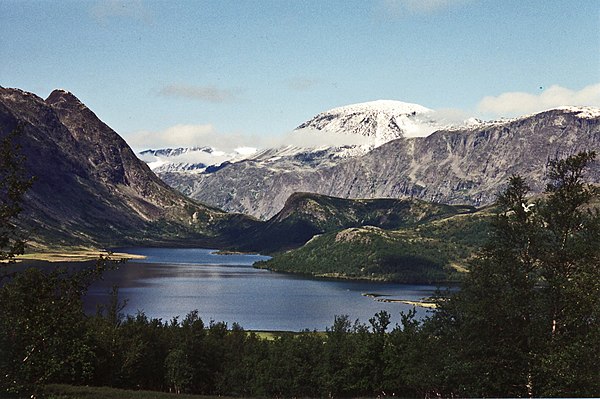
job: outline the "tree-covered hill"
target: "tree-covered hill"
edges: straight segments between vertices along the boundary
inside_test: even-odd
[[[466,269],[466,264],[480,248],[488,237],[489,224],[493,215],[490,209],[484,209],[472,213],[456,214],[395,230],[386,230],[372,226],[357,227],[327,233],[314,238],[300,248],[276,255],[270,260],[259,263],[255,266],[278,271],[307,274],[315,276],[393,281],[408,283],[425,282],[429,283],[457,281]]]
[[[283,250],[300,247],[316,236],[324,233],[335,232],[348,228],[367,226],[373,226],[388,230],[416,226],[431,221],[441,219],[460,214],[473,212],[476,208],[469,206],[454,206],[432,203],[416,199],[345,199],[310,193],[294,193],[287,201],[285,207],[268,221],[254,226],[239,237],[238,246],[247,249],[259,250],[265,253],[279,252]]]

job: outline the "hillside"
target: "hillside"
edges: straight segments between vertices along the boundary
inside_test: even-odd
[[[264,252],[270,253],[301,246],[315,236],[328,232],[333,232],[352,227],[369,226],[376,226],[383,229],[395,229],[403,227],[415,226],[433,220],[444,218],[462,213],[469,213],[475,210],[471,207],[452,206],[428,203],[424,201],[413,199],[384,199],[352,200],[309,193],[294,193],[287,201],[283,209],[269,220],[262,224],[258,224],[241,237],[237,245],[247,249],[259,249]]]
[[[476,124],[471,126],[439,130],[426,137],[401,138],[386,143],[361,156],[335,159],[305,168],[296,167],[285,158],[274,158],[268,161],[246,160],[225,165],[212,173],[189,174],[185,173],[161,173],[160,177],[172,186],[196,199],[229,211],[242,212],[263,219],[270,218],[282,209],[288,197],[295,192],[310,192],[344,198],[400,198],[413,197],[432,202],[480,206],[489,205],[504,187],[510,174],[519,174],[531,182],[534,194],[543,191],[545,174],[549,160],[591,149],[600,150],[600,109],[591,107],[566,107],[510,120]],[[600,166],[595,165],[588,175],[589,182],[600,182]]]
[[[473,257],[485,242],[492,214],[487,208],[473,213],[457,214],[425,222],[419,225],[392,230],[386,230],[372,226],[345,229],[317,236],[300,248],[279,254],[270,260],[261,262],[255,266],[276,271],[303,274],[319,277],[324,277],[392,281],[404,283],[442,283],[459,281],[469,259]]]
[[[46,100],[18,89],[0,88],[0,135],[5,136],[19,126],[23,129],[18,140],[26,160],[25,166],[28,174],[37,178],[27,194],[20,222],[23,228],[31,232],[31,244],[36,246],[87,245],[102,246],[121,245],[129,243],[157,244],[183,239],[205,242],[215,239],[229,219],[236,219],[236,226],[254,222],[250,219],[229,215],[218,209],[207,206],[185,197],[168,186],[152,173],[146,164],[138,159],[123,139],[72,94],[62,90],[54,90]]]

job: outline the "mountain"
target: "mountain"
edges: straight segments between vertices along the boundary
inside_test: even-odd
[[[342,159],[365,154],[370,150],[388,141],[399,138],[426,135],[443,126],[434,119],[433,111],[421,105],[389,100],[380,100],[335,108],[319,114],[298,126],[291,135],[287,136],[282,146],[273,148],[252,148],[241,146],[232,151],[226,152],[207,147],[174,148],[142,151],[140,155],[157,174],[178,172],[194,174],[205,172],[210,173],[218,169],[221,164],[229,164],[241,161],[250,161],[268,168],[274,168],[287,171],[329,166]]]
[[[179,172],[194,173],[209,172],[220,165],[226,162],[233,162],[247,158],[256,152],[256,148],[241,147],[227,153],[208,146],[201,147],[185,147],[156,149],[149,149],[139,153],[139,158],[146,162],[151,169],[156,173],[167,172]]]
[[[307,129],[314,129],[322,131],[362,136],[368,139],[367,143],[375,147],[395,139],[406,137],[425,136],[440,127],[431,117],[433,110],[417,104],[388,100],[379,100],[370,102],[349,105],[332,109],[319,114],[298,126],[296,130]]]
[[[460,280],[467,269],[468,260],[479,250],[486,241],[490,222],[494,215],[490,208],[462,213],[448,214],[397,229],[387,230],[373,226],[354,227],[330,232],[315,237],[300,248],[282,253],[269,260],[258,263],[257,267],[282,272],[295,273],[319,277],[389,281],[404,283],[446,283]]]
[[[244,249],[258,249],[270,253],[301,246],[318,235],[352,227],[373,226],[384,229],[394,229],[415,226],[433,220],[445,218],[459,214],[475,212],[474,207],[463,207],[429,203],[415,199],[384,199],[354,200],[332,197],[310,193],[294,193],[288,198],[283,209],[267,221],[248,230],[244,236],[239,238],[237,245]]]
[[[245,213],[264,219],[270,218],[282,209],[289,196],[296,192],[309,192],[344,198],[401,198],[412,197],[440,203],[479,205],[491,204],[512,174],[519,174],[531,182],[533,193],[540,193],[545,185],[544,178],[549,160],[592,149],[600,150],[600,109],[591,107],[564,107],[514,119],[439,130],[426,137],[401,138],[386,143],[361,156],[333,159],[307,167],[286,167],[282,158],[270,163],[250,159],[225,165],[215,172],[192,175],[183,173],[161,173],[160,177],[170,185],[198,200],[231,211]],[[598,163],[588,171],[588,182],[600,182],[600,167]]]
[[[306,193],[298,193],[291,196],[282,210],[265,223],[237,214],[229,214],[187,198],[164,183],[133,152],[124,140],[69,91],[55,90],[45,100],[33,94],[17,89],[0,88],[0,132],[2,137],[20,126],[22,131],[18,139],[25,157],[27,173],[37,178],[26,196],[21,222],[25,229],[32,232],[32,244],[39,246],[84,245],[108,246],[133,244],[158,245],[208,245],[216,247],[272,252],[301,246],[316,235],[345,228],[362,226],[366,224],[387,228],[403,227],[471,210],[449,206],[429,204],[416,200],[350,200]],[[326,151],[306,153],[294,147],[258,152],[254,158],[257,162],[273,163],[273,158],[280,157],[307,165],[324,162],[331,153]],[[153,150],[146,152],[145,156],[181,156],[194,152],[212,152],[209,148],[200,147],[192,149]]]
[[[214,239],[229,221],[234,219],[241,226],[252,221],[191,200],[168,186],[153,173],[144,162],[140,161],[122,138],[103,122],[87,107],[72,94],[63,90],[54,90],[46,100],[20,89],[0,88],[0,135],[4,136],[20,126],[22,131],[18,139],[26,160],[25,166],[28,174],[35,177],[36,181],[27,193],[20,221],[25,229],[31,231],[33,245],[95,245],[106,246],[133,243],[155,244],[184,238],[201,242]]]

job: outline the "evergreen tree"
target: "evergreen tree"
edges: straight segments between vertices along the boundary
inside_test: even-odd
[[[24,157],[21,153],[21,147],[17,140],[22,133],[23,127],[19,126],[10,133],[0,139],[0,261],[12,261],[15,255],[24,254],[25,240],[26,236],[18,229],[15,223],[16,219],[23,209],[23,198],[26,192],[32,185],[33,179],[27,176],[24,165],[25,161]]]
[[[598,191],[593,187],[583,183],[585,169],[596,157],[592,151],[549,163],[549,181],[545,196],[532,203],[527,197],[529,189],[520,176],[511,177],[508,188],[498,199],[499,212],[493,224],[490,240],[482,255],[474,262],[461,290],[446,301],[440,301],[440,309],[428,325],[443,345],[447,359],[439,361],[441,378],[436,387],[445,394],[471,396],[595,395],[599,393],[598,376],[600,372],[592,354],[600,349],[598,338],[600,307],[600,216],[589,204]]]

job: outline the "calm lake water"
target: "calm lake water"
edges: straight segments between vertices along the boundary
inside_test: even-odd
[[[304,329],[324,330],[332,325],[335,315],[349,315],[351,320],[358,319],[366,323],[377,311],[386,310],[392,314],[393,325],[399,321],[399,312],[411,310],[412,306],[396,303],[383,303],[361,294],[368,293],[384,295],[388,298],[418,300],[431,295],[436,286],[311,279],[253,268],[252,263],[269,257],[257,255],[218,255],[209,249],[135,248],[120,248],[115,251],[144,255],[147,259],[131,261],[114,270],[106,272],[102,281],[96,283],[91,287],[85,300],[86,311],[93,313],[97,304],[108,303],[110,289],[114,284],[119,287],[120,298],[127,299],[126,314],[135,314],[142,310],[147,316],[169,320],[176,316],[183,318],[189,311],[197,309],[203,321],[225,321],[230,325],[235,321],[248,330],[279,330],[298,331]],[[426,315],[426,310],[418,309],[420,317]]]

